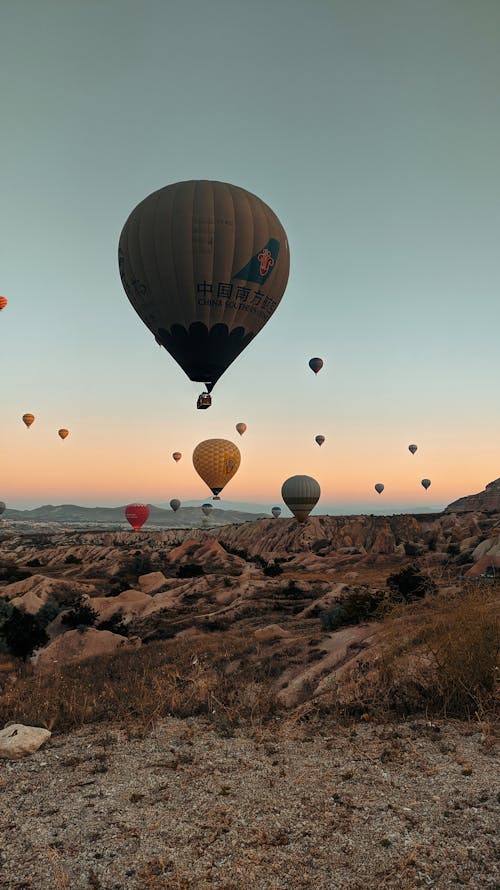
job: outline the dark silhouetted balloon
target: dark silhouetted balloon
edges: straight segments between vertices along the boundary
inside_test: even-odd
[[[171,499],[170,501],[170,505],[171,509],[175,512],[179,509],[181,505],[181,501],[178,499]]]
[[[309,359],[309,366],[314,373],[316,374],[322,369],[323,365],[324,364],[322,359],[317,357],[316,357]]]
[[[322,435],[317,435],[315,438],[316,443],[320,446],[324,443],[325,439],[326,438]]]
[[[134,530],[135,531],[139,531],[149,517],[150,513],[149,506],[142,504],[131,504],[126,507],[125,512],[126,518]]]
[[[321,492],[318,482],[312,477],[305,475],[296,475],[288,479],[283,483],[281,491],[283,500],[287,506],[294,515],[298,522],[304,522],[319,499]]]
[[[272,508],[271,512],[274,518],[278,518],[281,514],[281,508],[278,506],[276,506]]]
[[[242,422],[236,424],[236,428],[237,432],[241,435],[243,435],[247,428],[246,424]]]
[[[5,502],[1,501],[0,502],[0,515],[4,513],[6,509],[6,505]]]
[[[206,503],[201,506],[201,509],[205,516],[209,516],[213,509],[213,505],[209,503]]]
[[[25,413],[22,417],[22,419],[28,429],[33,424],[35,420],[35,416],[33,414],[29,413]]]
[[[384,488],[385,487],[383,483],[376,483],[374,486],[375,489],[377,493],[381,494],[383,492]]]
[[[68,437],[69,433],[69,430],[64,428],[62,428],[58,430],[58,434],[61,439],[63,440]]]
[[[173,458],[175,462],[178,462],[182,457],[182,453],[178,452],[174,452],[172,455]]]
[[[171,184],[151,194],[136,206],[124,224],[119,243],[119,267],[122,283],[129,300],[158,343],[162,344],[191,380],[205,383],[209,392],[224,372],[267,322],[277,307],[284,293],[289,273],[289,248],[286,234],[277,216],[261,199],[240,187],[217,181],[195,180]]]
[[[413,454],[418,450],[418,446],[415,444],[411,444],[408,446],[408,450]]]
[[[431,480],[424,478],[426,479],[422,479],[421,482],[422,486],[427,490],[430,486],[431,484]]]

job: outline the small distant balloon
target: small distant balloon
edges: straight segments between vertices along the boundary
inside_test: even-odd
[[[321,492],[319,484],[314,478],[306,475],[297,475],[287,479],[282,486],[281,492],[283,500],[295,517],[299,523],[306,521],[309,514],[316,504],[319,499]]]
[[[383,483],[376,483],[374,486],[374,488],[378,494],[381,494],[383,492],[384,488],[385,487]]]
[[[31,413],[27,413],[22,416],[22,420],[25,424],[28,429],[33,424],[35,420],[35,416]]]
[[[309,366],[316,375],[322,368],[324,363],[322,359],[318,357],[314,357],[309,360]]]
[[[201,509],[205,516],[209,516],[213,509],[213,505],[209,503],[206,503],[202,505]]]
[[[147,520],[150,514],[149,506],[142,504],[129,504],[125,510],[125,514],[126,518],[136,533],[141,528]]]
[[[0,515],[4,513],[6,509],[6,505],[5,502],[1,501],[0,502]]]
[[[426,490],[430,487],[431,483],[431,480],[426,478],[421,480],[421,483],[425,490]]]
[[[271,512],[274,518],[277,519],[281,514],[281,508],[278,506],[276,506],[272,508]]]
[[[172,455],[173,458],[175,462],[177,462],[181,459],[182,455],[182,453],[178,452],[174,452]]]
[[[241,435],[243,435],[247,428],[246,424],[242,422],[236,424],[236,428],[237,432]]]
[[[415,444],[411,444],[408,446],[408,450],[413,454],[418,450],[418,446]]]
[[[61,439],[64,440],[69,434],[69,430],[64,428],[62,428],[58,430],[58,434]]]
[[[178,499],[176,499],[175,498],[170,500],[170,505],[171,509],[175,512],[179,509],[181,505],[181,501]]]
[[[316,443],[321,447],[325,440],[325,437],[322,435],[317,435],[315,438]]]
[[[5,309],[8,304],[8,299],[2,296],[3,297],[0,297],[0,311],[4,309]]]

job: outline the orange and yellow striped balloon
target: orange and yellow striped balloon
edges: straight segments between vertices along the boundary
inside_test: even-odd
[[[58,430],[58,434],[60,438],[64,440],[69,434],[69,430],[64,428]]]

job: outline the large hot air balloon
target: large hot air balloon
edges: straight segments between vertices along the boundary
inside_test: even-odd
[[[321,447],[325,440],[325,437],[322,435],[317,435],[315,438],[316,443]]]
[[[193,453],[193,464],[196,471],[211,490],[216,499],[220,499],[219,494],[236,473],[240,465],[241,455],[236,445],[225,439],[208,439],[198,444]]]
[[[384,488],[385,487],[383,483],[376,483],[374,486],[374,488],[378,494],[381,494],[383,492]]]
[[[1,501],[0,502],[0,515],[4,513],[6,509],[6,505],[5,502]]]
[[[4,309],[8,304],[8,299],[2,296],[0,298],[0,311]]]
[[[237,432],[241,435],[243,435],[247,428],[247,424],[240,422],[236,424],[236,428]]]
[[[175,462],[177,462],[181,459],[182,455],[180,452],[175,452],[172,454],[172,458],[173,458]]]
[[[209,516],[213,509],[213,505],[209,503],[206,503],[201,506],[201,509],[205,516]]]
[[[318,482],[312,477],[305,475],[296,475],[288,479],[283,483],[281,491],[282,497],[284,502],[294,515],[298,522],[304,522],[319,499],[321,492]]]
[[[142,504],[129,504],[125,510],[125,514],[126,518],[136,533],[140,529],[147,520],[150,514],[149,506]]]
[[[175,512],[179,509],[181,505],[181,501],[178,499],[176,499],[175,498],[170,500],[170,505],[171,509]]]
[[[425,490],[426,490],[430,487],[431,483],[431,480],[425,478],[421,480],[421,483]]]
[[[314,357],[309,360],[309,366],[316,375],[322,368],[324,364],[322,358]]]
[[[276,506],[272,508],[271,512],[274,518],[278,518],[281,514],[281,508],[278,506]]]
[[[35,416],[33,414],[29,413],[25,413],[22,417],[22,419],[28,429],[33,424],[35,420]]]
[[[413,455],[418,450],[418,446],[415,444],[410,444],[408,447],[408,449],[412,454]]]
[[[205,383],[209,393],[223,373],[267,322],[277,307],[284,293],[289,273],[289,251],[286,233],[274,212],[259,198],[240,187],[220,182],[197,180],[172,184],[152,193],[136,206],[124,225],[119,241],[119,268],[123,287],[133,307],[159,343],[170,353],[191,380]]]
[[[59,428],[58,433],[59,437],[63,440],[69,435],[69,430],[64,428],[60,429]]]

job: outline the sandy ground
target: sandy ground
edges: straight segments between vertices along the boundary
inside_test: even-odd
[[[277,723],[270,727],[222,732],[202,719],[168,720],[145,730],[103,724],[53,738],[35,754],[19,762],[0,762],[0,886],[12,890],[159,888],[290,890],[297,888],[365,890],[369,888],[466,887],[481,890],[500,887],[500,862],[498,856],[499,777],[489,733],[476,724],[412,721],[402,724],[359,723],[343,728],[327,720],[310,724]]]

